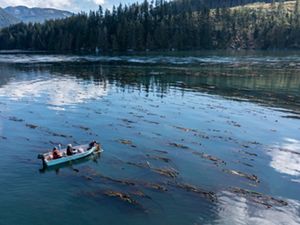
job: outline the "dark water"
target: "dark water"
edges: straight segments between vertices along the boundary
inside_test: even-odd
[[[110,56],[41,55],[5,53],[0,56],[0,225],[16,224],[163,224],[300,224],[300,53],[228,53],[207,53],[158,55]],[[59,168],[44,170],[36,155],[60,143],[83,144],[93,139],[100,140],[105,152]]]

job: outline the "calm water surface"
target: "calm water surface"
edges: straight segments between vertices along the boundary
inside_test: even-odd
[[[193,224],[300,224],[300,53],[231,53],[213,52],[208,53],[156,55],[98,56],[54,55],[1,53],[0,59],[0,225],[59,224],[170,224],[174,225]],[[105,151],[101,154],[45,171],[36,156],[60,143],[73,145],[87,143],[94,139],[100,141]]]

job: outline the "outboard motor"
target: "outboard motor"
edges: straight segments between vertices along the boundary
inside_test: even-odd
[[[43,160],[44,160],[44,155],[43,154],[39,154],[37,158]]]

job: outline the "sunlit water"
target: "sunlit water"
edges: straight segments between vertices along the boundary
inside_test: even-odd
[[[194,224],[300,224],[300,54],[294,53],[253,53],[249,54],[217,53],[198,53],[188,57],[184,54],[119,56],[93,56],[18,54],[7,53],[0,56],[0,225],[17,224],[131,224]],[[84,144],[94,139],[101,142],[104,152],[76,162],[51,169],[44,170],[36,156],[59,144]],[[124,200],[113,195],[117,192],[123,194]]]

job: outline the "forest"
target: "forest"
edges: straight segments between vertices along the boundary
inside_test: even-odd
[[[5,50],[17,49],[24,50],[65,51],[153,51],[217,49],[296,49],[300,48],[300,0],[295,1],[292,9],[287,8],[284,1],[263,1],[271,3],[269,9],[242,7],[241,6],[249,3],[258,2],[253,0],[177,0],[169,2],[164,0],[150,1],[145,0],[144,2],[127,5],[120,5],[109,10],[104,10],[100,5],[98,11],[82,12],[65,19],[47,21],[43,23],[20,23],[0,30],[0,49]]]

